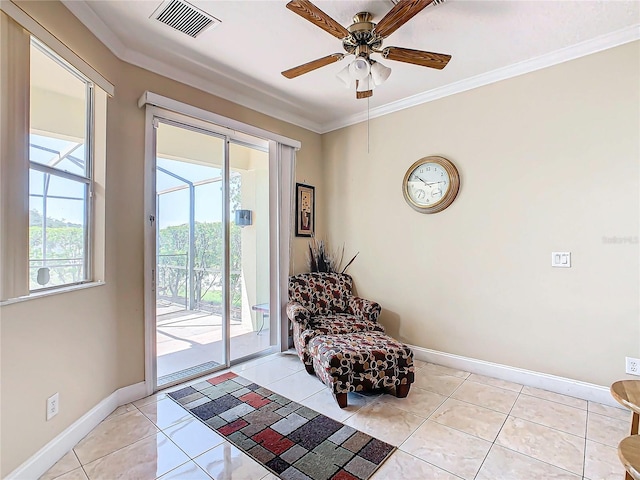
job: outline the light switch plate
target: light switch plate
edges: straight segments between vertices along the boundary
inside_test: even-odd
[[[571,268],[571,252],[552,252],[552,261],[551,263],[552,267]]]

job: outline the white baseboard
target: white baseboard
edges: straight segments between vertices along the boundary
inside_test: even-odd
[[[415,346],[410,346],[414,353],[414,358],[420,360],[456,369],[487,376],[549,391],[617,407],[621,407],[613,398],[608,387],[606,387],[562,377],[475,359],[424,348]]]
[[[145,382],[139,382],[139,383],[131,385],[121,388],[115,392],[117,399],[118,406],[119,406],[136,401],[149,395],[147,392],[147,386]]]
[[[121,388],[103,400],[62,432],[6,477],[5,480],[17,480],[36,479],[41,476],[77,444],[84,437],[119,406],[137,400],[146,396],[146,387],[145,382],[136,384]]]

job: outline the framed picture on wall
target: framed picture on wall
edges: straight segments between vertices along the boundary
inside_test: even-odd
[[[299,237],[312,237],[315,232],[315,187],[299,183],[296,183],[296,229],[295,234]]]

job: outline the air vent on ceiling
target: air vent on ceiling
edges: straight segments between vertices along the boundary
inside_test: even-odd
[[[221,22],[218,19],[182,0],[166,0],[154,11],[150,18],[154,18],[159,21],[173,28],[194,38],[208,29],[212,28]]]

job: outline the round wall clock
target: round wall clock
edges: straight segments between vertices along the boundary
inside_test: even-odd
[[[453,163],[443,157],[435,156],[430,156],[421,159],[414,163],[405,174],[402,185],[404,198],[413,209],[421,213],[437,213],[447,208],[456,198],[460,183],[459,174]]]

